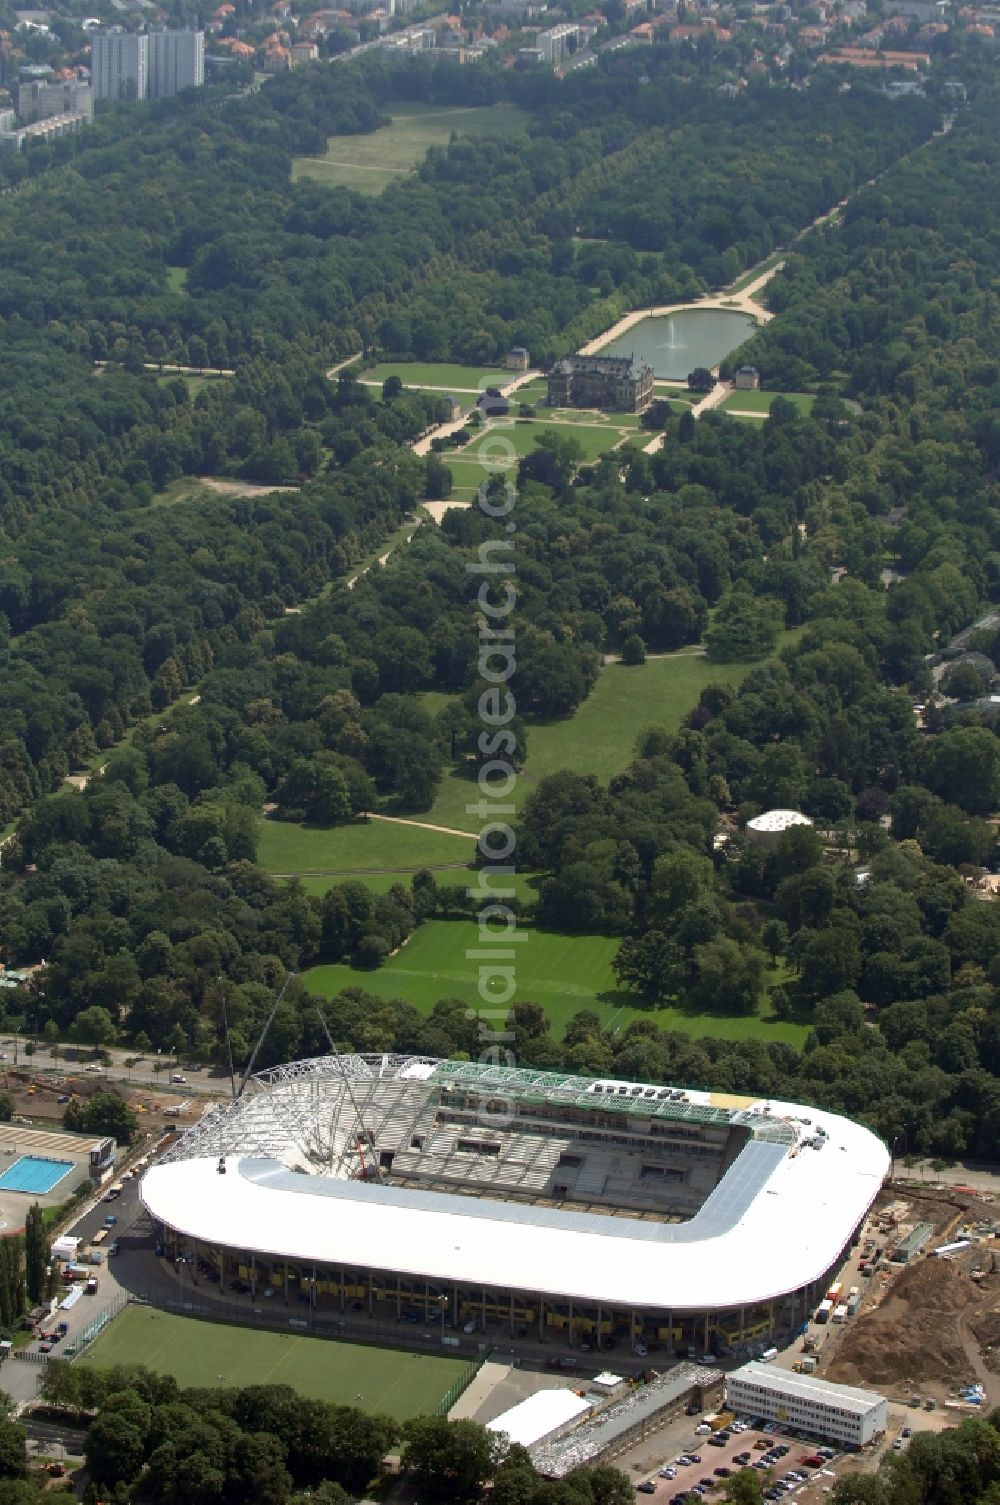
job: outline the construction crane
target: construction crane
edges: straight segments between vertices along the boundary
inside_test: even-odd
[[[295,974],[288,971],[283,985],[277,996],[270,1012],[257,1040],[250,1058],[243,1073],[238,1090],[234,1095],[238,1099],[242,1096],[248,1081],[252,1073],[259,1052],[280,1005]]]
[[[219,985],[228,1062],[228,1068],[231,1086],[231,1094],[234,1100],[237,1095],[231,1038],[229,1026],[225,992],[225,981],[220,972],[218,981]]]
[[[345,1147],[341,1154],[336,1168],[338,1173],[353,1154],[358,1156],[361,1179],[368,1179],[368,1168],[365,1157],[365,1143],[371,1145],[374,1151],[373,1138],[365,1127],[363,1114],[354,1091],[352,1080],[344,1067],[342,1057],[333,1040],[323,1013],[317,1007],[317,1013],[327,1040],[330,1055],[336,1064],[347,1091],[355,1117],[355,1127],[354,1145]],[[381,1173],[377,1153],[374,1153],[371,1161],[374,1180],[381,1180]]]

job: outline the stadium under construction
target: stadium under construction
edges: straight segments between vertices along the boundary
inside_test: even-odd
[[[206,1266],[220,1282],[288,1306],[295,1325],[318,1324],[338,1312],[367,1312],[385,1321],[439,1323],[441,1328],[594,1348],[628,1344],[640,1354],[749,1355],[801,1324],[851,1244],[889,1169],[889,1152],[870,1131],[838,1115],[770,1100],[465,1062],[398,1056],[332,1056],[285,1065],[250,1078],[238,1100],[208,1112],[143,1179],[141,1193],[167,1254]]]

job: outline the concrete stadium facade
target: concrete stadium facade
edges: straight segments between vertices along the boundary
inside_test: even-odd
[[[227,1290],[233,1285],[294,1325],[322,1327],[338,1315],[369,1314],[387,1323],[439,1324],[442,1336],[536,1341],[574,1348],[628,1346],[640,1353],[750,1355],[801,1325],[853,1241],[889,1169],[888,1151],[870,1131],[835,1114],[785,1103],[648,1084],[398,1056],[349,1056],[294,1063],[252,1079],[240,1100],[208,1113],[143,1180],[141,1194],[167,1256],[190,1261],[202,1278]]]

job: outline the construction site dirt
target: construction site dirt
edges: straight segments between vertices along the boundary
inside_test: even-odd
[[[989,1365],[981,1347],[983,1331],[1000,1338],[1000,1277],[995,1273],[993,1257],[974,1246],[973,1251],[956,1259],[925,1256],[897,1276],[879,1306],[868,1313],[843,1337],[825,1377],[843,1383],[875,1386],[900,1396],[916,1391],[940,1401],[953,1399],[958,1387],[977,1379],[985,1385],[989,1403],[1000,1402],[999,1365],[993,1353]]]

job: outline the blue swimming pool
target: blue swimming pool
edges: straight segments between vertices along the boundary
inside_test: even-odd
[[[17,1158],[0,1176],[0,1189],[37,1195],[47,1195],[73,1168],[74,1162],[28,1155]]]

